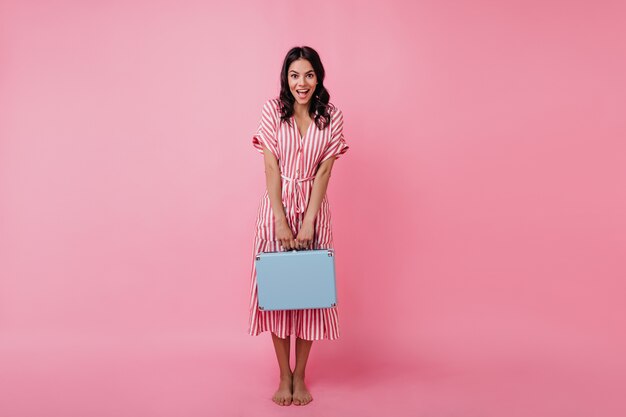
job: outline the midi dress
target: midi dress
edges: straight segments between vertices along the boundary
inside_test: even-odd
[[[343,115],[341,109],[329,104],[330,123],[320,130],[312,119],[304,138],[300,135],[294,115],[291,119],[291,125],[280,121],[280,98],[271,98],[264,103],[258,128],[252,139],[252,143],[255,149],[262,154],[265,146],[278,160],[281,176],[282,201],[289,226],[296,237],[307,209],[308,202],[312,191],[316,171],[321,163],[332,157],[338,158],[348,150],[343,134]],[[280,338],[286,338],[292,335],[306,340],[337,339],[339,335],[339,328],[337,306],[326,308],[289,310],[259,310],[254,256],[260,252],[277,252],[285,250],[275,236],[275,223],[267,187],[260,200],[256,218],[251,277],[249,324],[248,333],[253,336],[269,330]],[[315,219],[314,236],[310,249],[333,249],[333,239],[330,208],[327,196],[325,194]]]

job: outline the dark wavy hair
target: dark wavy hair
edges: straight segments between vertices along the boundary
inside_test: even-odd
[[[295,98],[289,89],[288,74],[289,67],[293,61],[303,58],[310,62],[317,77],[318,83],[309,103],[309,114],[320,130],[324,129],[330,122],[330,113],[335,107],[329,102],[330,94],[323,84],[325,76],[325,71],[319,56],[314,49],[307,46],[294,47],[288,51],[283,62],[280,79],[281,83],[280,102],[281,121],[285,121],[291,126],[290,118],[294,115],[294,108]]]

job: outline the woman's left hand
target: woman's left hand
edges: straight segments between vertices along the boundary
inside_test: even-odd
[[[296,249],[304,249],[308,248],[311,244],[313,240],[314,236],[314,223],[307,221],[303,221],[296,238]]]

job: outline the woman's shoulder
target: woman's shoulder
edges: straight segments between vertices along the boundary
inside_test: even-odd
[[[276,123],[280,118],[281,111],[280,110],[280,101],[278,97],[274,97],[265,100],[262,106],[262,117],[269,121]]]
[[[273,111],[278,112],[280,111],[280,99],[277,97],[273,97],[268,99],[264,102],[264,103],[263,107]]]
[[[335,120],[340,119],[343,117],[342,110],[331,102],[329,102],[328,105],[328,110],[331,120]]]
[[[328,111],[331,116],[333,116],[341,113],[341,109],[336,105],[332,102],[329,101],[327,105]]]

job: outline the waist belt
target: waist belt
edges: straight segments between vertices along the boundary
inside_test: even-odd
[[[287,208],[294,220],[296,213],[305,213],[307,203],[301,185],[302,182],[313,180],[316,176],[312,176],[307,178],[293,178],[287,177],[281,174],[282,178],[288,181],[286,188],[285,186]]]

